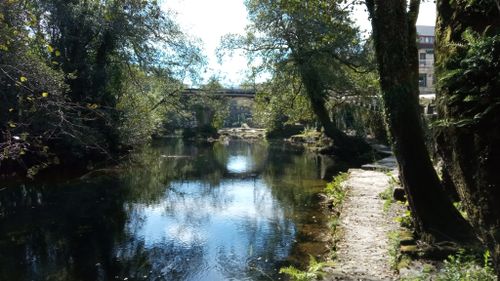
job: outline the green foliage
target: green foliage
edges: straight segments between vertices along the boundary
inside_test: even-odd
[[[273,78],[269,81],[258,86],[257,94],[255,100],[254,111],[254,120],[257,125],[264,127],[272,131],[281,129],[286,125],[292,125],[296,123],[300,123],[304,125],[311,124],[315,121],[315,117],[312,111],[311,106],[301,82],[300,77],[290,67],[285,71],[279,71],[275,72]]]
[[[389,185],[384,191],[379,194],[379,197],[383,200],[384,200],[383,210],[386,214],[388,212],[391,205],[394,201],[393,197],[394,187],[391,185]]]
[[[131,69],[129,73],[130,78],[123,82],[123,93],[118,97],[116,108],[120,113],[119,117],[118,128],[121,143],[134,146],[144,144],[146,140],[150,139],[152,135],[159,132],[163,128],[165,116],[168,108],[164,102],[160,106],[154,107],[165,98],[165,93],[173,92],[177,89],[181,87],[180,83],[152,74],[148,74],[136,68],[135,70]],[[176,102],[173,98],[169,98],[169,102]]]
[[[401,254],[399,250],[400,244],[400,236],[398,231],[392,231],[388,233],[389,245],[389,263],[391,267],[393,270],[397,270],[399,261]]]
[[[346,195],[346,191],[344,185],[343,187],[343,183],[348,179],[349,174],[347,173],[339,173],[338,175],[334,177],[332,181],[328,183],[327,184],[325,188],[325,192],[329,198],[333,201],[333,206],[340,206],[342,203]]]
[[[321,269],[327,264],[323,262],[319,262],[312,256],[310,256],[310,260],[309,265],[307,270],[305,271],[300,270],[292,266],[281,268],[279,272],[289,275],[292,280],[297,281],[313,281],[323,277],[325,273]]]
[[[284,125],[299,122],[309,126],[316,119],[330,132],[334,124],[324,112],[338,104],[335,98],[365,94],[376,95],[376,87],[366,87],[366,76],[357,73],[372,68],[370,45],[361,39],[349,16],[349,12],[337,1],[286,1],[248,0],[246,4],[251,22],[247,36],[227,36],[223,41],[222,50],[244,49],[252,63],[258,57],[262,63],[254,69],[256,73],[270,73],[272,78],[269,83],[265,84],[257,101],[257,118],[260,124],[272,130]]]
[[[412,228],[413,224],[411,213],[411,211],[410,210],[406,210],[403,214],[395,219],[395,221],[399,223],[402,227],[408,228]]]
[[[384,203],[383,208],[384,212],[388,212],[391,205],[395,202],[393,196],[395,187],[399,185],[400,185],[395,177],[388,173],[389,179],[389,185],[384,191],[379,194],[379,197],[384,200]]]
[[[207,84],[201,88],[206,91],[206,95],[198,100],[199,104],[203,106],[204,110],[211,112],[207,125],[209,125],[213,128],[218,129],[222,128],[224,125],[224,120],[228,117],[229,113],[229,99],[225,98],[221,98],[220,96],[215,96],[213,97],[210,95],[214,95],[217,90],[221,90],[223,87],[216,78],[212,77]]]
[[[404,278],[401,280],[408,281],[426,281],[430,280],[443,281],[493,281],[497,279],[491,263],[491,258],[488,250],[486,251],[481,258],[471,254],[467,254],[462,249],[458,254],[449,256],[447,260],[444,262],[444,266],[439,270],[435,272],[429,271],[425,271],[417,276]]]
[[[0,2],[0,89],[2,96],[0,107],[0,162],[2,166],[28,170],[28,175],[34,175],[38,170],[61,161],[79,159],[112,157],[122,146],[143,143],[159,128],[162,121],[161,115],[167,107],[172,88],[179,88],[181,79],[194,74],[203,61],[194,42],[183,34],[170,16],[162,11],[156,0],[96,1],[31,0],[27,1],[10,0]]]
[[[500,35],[491,36],[481,35],[471,30],[467,30],[462,34],[465,45],[458,45],[450,46],[450,50],[441,67],[447,71],[441,74],[441,78],[438,82],[439,91],[451,93],[444,98],[440,102],[448,107],[451,115],[460,117],[446,117],[436,122],[434,125],[440,127],[461,127],[476,126],[487,120],[496,114],[500,109],[500,98],[497,93],[500,91],[500,53]]]
[[[466,255],[463,251],[454,256],[450,256],[445,262],[444,267],[435,279],[439,281],[480,281],[497,280],[492,267],[489,251],[486,251],[482,261],[478,261],[474,256]]]
[[[211,78],[208,84],[201,87],[201,91],[196,95],[179,98],[179,107],[174,107],[167,110],[167,116],[175,117],[168,124],[169,129],[179,128],[183,128],[186,137],[194,137],[199,136],[204,138],[216,135],[218,129],[222,128],[226,119],[229,114],[230,104],[228,98],[217,95],[217,91],[223,88],[215,78]]]

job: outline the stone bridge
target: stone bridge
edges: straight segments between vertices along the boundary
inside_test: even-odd
[[[237,89],[229,88],[213,90],[208,90],[193,88],[188,88],[180,92],[184,95],[191,96],[199,95],[203,94],[211,96],[218,96],[236,98],[243,98],[254,99],[255,97],[255,90],[241,89]]]

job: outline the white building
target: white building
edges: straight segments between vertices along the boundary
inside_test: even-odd
[[[418,47],[419,69],[419,80],[420,102],[421,105],[425,114],[435,114],[434,106],[435,94],[435,82],[436,80],[434,74],[434,43],[435,37],[434,32],[435,26],[417,26]]]
[[[435,83],[434,68],[434,42],[435,38],[434,31],[434,26],[417,26],[418,46],[419,68],[419,87],[421,95],[431,94],[435,94],[435,90],[434,87]]]

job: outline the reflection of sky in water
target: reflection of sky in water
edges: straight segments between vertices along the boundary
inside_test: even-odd
[[[242,272],[249,269],[247,263],[252,261],[281,260],[287,257],[295,234],[295,226],[287,220],[279,203],[273,197],[270,190],[262,180],[225,180],[218,186],[212,186],[204,184],[200,181],[173,182],[166,191],[162,202],[154,205],[136,204],[132,206],[131,212],[135,214],[131,219],[128,225],[129,231],[144,242],[145,248],[152,249],[166,245],[181,251],[188,252],[200,249],[191,259],[198,259],[202,266],[195,269],[191,268],[184,276],[182,280],[224,280],[229,277],[223,271]],[[189,259],[182,262],[176,262],[168,267],[183,266]],[[179,271],[183,271],[182,267],[177,269]]]
[[[245,156],[241,155],[236,155],[238,156],[230,156],[228,160],[227,169],[229,172],[234,173],[241,173],[250,172],[252,168],[252,163],[250,157]]]
[[[137,154],[140,165],[132,164],[112,173],[91,175],[88,179],[57,185],[36,185],[5,189],[0,195],[0,201],[5,218],[0,218],[0,280],[36,280],[60,278],[66,280],[167,280],[182,281],[208,280],[278,280],[277,271],[290,256],[291,260],[304,256],[300,250],[304,243],[310,243],[304,235],[297,235],[309,221],[304,218],[319,214],[310,205],[312,197],[323,185],[316,180],[318,172],[317,157],[293,153],[280,147],[272,151],[267,146],[237,142],[224,146],[219,145],[203,146],[176,141],[171,143],[163,143]],[[164,158],[158,155],[190,155],[194,157]],[[250,173],[255,176],[243,178]]]

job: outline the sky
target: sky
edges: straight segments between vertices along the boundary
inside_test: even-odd
[[[216,56],[216,50],[222,36],[229,33],[236,33],[243,34],[246,25],[248,24],[247,13],[243,0],[163,0],[162,7],[166,10],[170,10],[175,12],[177,21],[185,32],[202,40],[203,44],[203,49],[208,59],[208,65],[206,70],[203,75],[205,80],[213,76],[220,78],[223,85],[230,87],[236,87],[244,81],[248,63],[245,57],[241,55],[235,55],[231,57],[225,57],[221,65]],[[434,3],[425,2],[421,4],[417,25],[434,25],[436,15]],[[363,6],[359,6],[354,13],[353,17],[362,30],[369,30],[371,29],[367,14]]]

